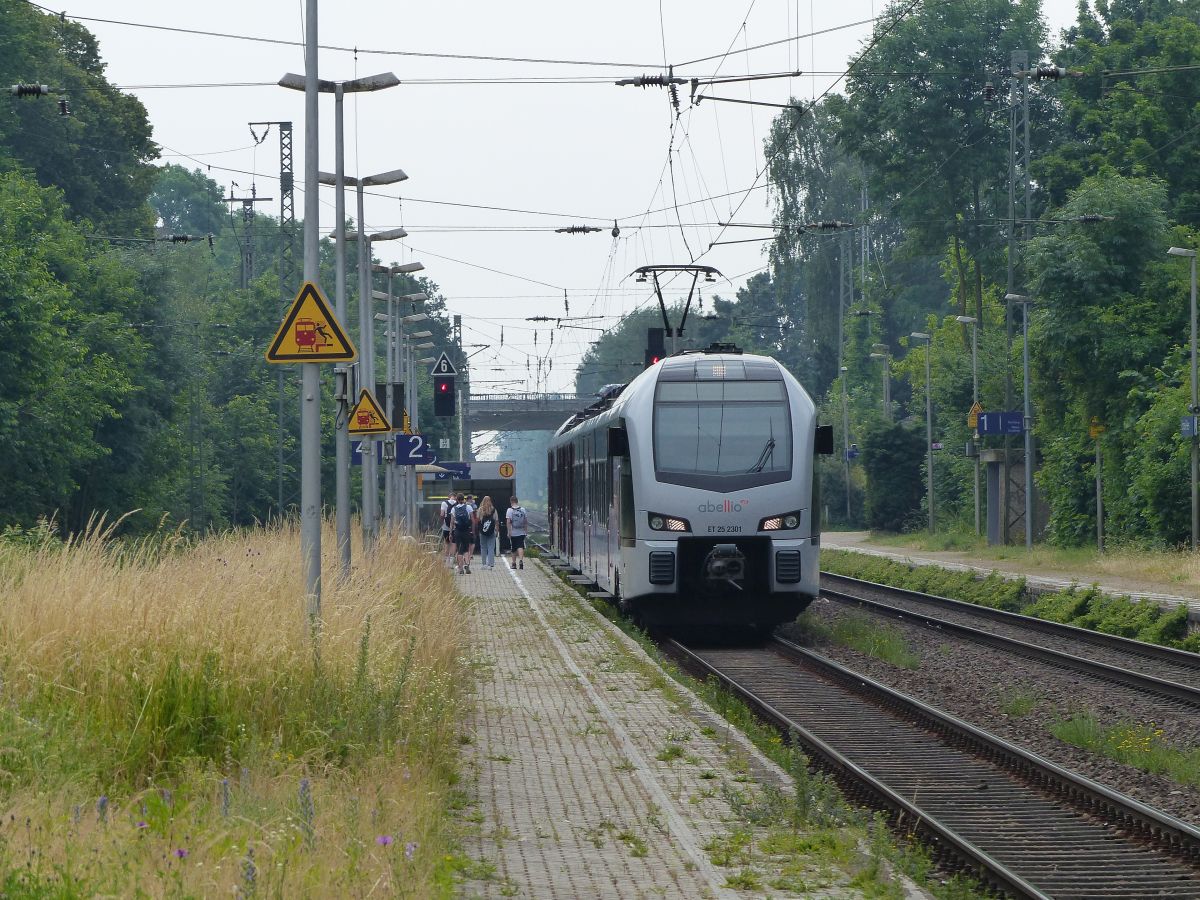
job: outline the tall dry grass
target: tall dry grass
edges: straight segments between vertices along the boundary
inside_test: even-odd
[[[443,567],[413,542],[385,536],[367,561],[356,547],[354,575],[337,584],[332,530],[324,536],[326,578],[319,634],[306,621],[297,528],[287,527],[219,535],[191,545],[173,534],[131,545],[114,542],[101,527],[70,541],[0,546],[0,765],[0,857],[11,883],[0,880],[0,896],[21,896],[19,879],[59,887],[81,878],[79,893],[139,890],[162,894],[276,890],[315,896],[405,890],[420,895],[444,876],[444,808],[453,773],[462,678],[463,610]]]

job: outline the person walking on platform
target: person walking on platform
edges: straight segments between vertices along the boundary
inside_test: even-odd
[[[506,518],[511,550],[511,563],[513,569],[524,568],[523,561],[525,553],[525,544],[528,528],[528,514],[520,504],[517,497],[513,496],[510,500],[510,507],[506,513]]]
[[[465,500],[465,494],[459,493],[451,514],[453,518],[456,559],[459,574],[470,574],[469,557],[471,545],[473,541],[473,520],[471,511]]]
[[[440,509],[441,531],[445,564],[452,567],[454,561],[455,549],[452,531],[452,511],[457,499],[455,494],[451,493],[441,502]]]
[[[464,495],[462,499],[466,504],[470,513],[472,522],[471,541],[468,547],[467,554],[467,570],[473,560],[473,556],[478,552],[479,543],[478,532],[478,509],[479,501],[477,495]]]
[[[495,553],[498,539],[499,519],[490,496],[484,496],[479,508],[477,533],[484,569],[495,569]]]

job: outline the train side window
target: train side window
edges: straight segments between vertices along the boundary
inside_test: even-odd
[[[628,435],[626,428],[622,426],[614,426],[608,428],[608,454],[609,458],[616,457],[628,457],[630,453]]]

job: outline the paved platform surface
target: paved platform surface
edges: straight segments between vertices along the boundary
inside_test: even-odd
[[[734,832],[753,833],[744,811],[764,795],[764,784],[786,792],[791,780],[738,733],[664,673],[634,643],[535,562],[519,573],[502,568],[457,577],[460,589],[472,599],[478,691],[463,753],[463,770],[474,805],[463,812],[467,833],[463,849],[477,863],[463,891],[466,896],[559,898],[718,897],[764,896],[855,897],[862,894],[849,886],[851,875],[827,864],[760,853],[748,866],[762,885],[748,892],[728,885],[747,865],[716,866],[712,849]]]
[[[1097,584],[1103,592],[1119,595],[1129,595],[1135,599],[1152,601],[1167,607],[1186,605],[1190,608],[1189,618],[1194,622],[1200,622],[1200,592],[1188,586],[1170,586],[1109,574],[1099,574],[1080,571],[1039,570],[1020,559],[993,559],[975,556],[964,551],[932,551],[909,549],[873,543],[868,532],[827,532],[822,535],[822,548],[856,551],[885,557],[911,565],[936,565],[951,569],[972,570],[982,575],[995,571],[1007,577],[1025,577],[1029,585],[1049,590],[1058,590],[1073,586]]]

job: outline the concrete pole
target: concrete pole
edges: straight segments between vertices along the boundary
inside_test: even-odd
[[[393,415],[395,371],[393,365],[392,343],[393,339],[393,276],[389,268],[387,275],[387,298],[385,330],[385,378],[386,382],[384,402],[386,411],[389,418]],[[395,470],[394,459],[390,464],[385,457],[384,488],[384,514],[383,521],[388,528],[394,527],[395,511],[394,499],[395,479]],[[398,427],[403,423],[391,422],[394,427]],[[385,440],[392,441],[394,437],[388,436]]]
[[[1194,418],[1200,410],[1198,397],[1197,348],[1197,259],[1194,254],[1190,259],[1191,267],[1190,320],[1191,330],[1191,406],[1189,412]],[[1200,467],[1198,456],[1198,437],[1193,426],[1193,436],[1191,440],[1191,545],[1193,553],[1197,551],[1200,532]]]
[[[335,510],[340,579],[347,579],[352,571],[350,482],[351,450],[348,430],[349,416],[354,400],[350,397],[349,366],[338,363],[337,370],[348,394],[336,416],[335,451]],[[335,308],[339,321],[345,329],[349,322],[346,293],[346,269],[344,143],[344,86],[339,82],[335,89],[335,232],[336,266]]]
[[[978,447],[976,445],[974,463],[974,507],[975,529],[977,537],[981,535],[981,507],[980,460]],[[975,321],[972,325],[972,366],[973,388],[973,406],[978,404],[979,396],[978,371],[978,333],[979,323]]]
[[[408,375],[406,388],[409,398],[411,423],[414,433],[420,433],[419,412],[419,393],[416,383],[416,354],[410,342],[405,347]],[[410,472],[410,481],[409,512],[410,529],[415,533],[419,531],[419,512],[420,496],[418,482],[415,472]]]
[[[848,525],[851,519],[851,500],[849,442],[848,398],[846,381],[848,374],[847,367],[841,367],[840,373],[843,417],[843,458],[845,485],[846,519]]]
[[[321,612],[321,401],[320,364],[303,363],[302,368],[301,401],[301,554],[305,581],[307,615],[313,628],[319,623]],[[318,0],[306,0],[305,55],[304,266],[304,279],[317,283],[319,279],[319,212],[318,161],[319,149],[318,92]]]
[[[1095,480],[1097,517],[1096,522],[1098,552],[1104,553],[1103,514],[1103,500],[1100,438],[1097,434],[1095,452]]]
[[[1025,542],[1027,550],[1031,550],[1033,542],[1034,520],[1033,516],[1034,504],[1033,467],[1034,469],[1033,426],[1030,383],[1028,322],[1029,318],[1029,305],[1026,301],[1023,305],[1023,354],[1025,449]]]
[[[929,514],[929,530],[932,535],[935,529],[935,504],[933,475],[934,471],[934,463],[932,439],[931,373],[930,360],[932,348],[931,338],[927,343],[925,360],[926,378],[927,443],[927,487]]]
[[[364,224],[364,198],[362,177],[355,179],[357,204],[360,341],[360,370],[363,386],[374,394],[373,315],[369,267],[370,243]],[[362,444],[362,522],[364,551],[372,547],[375,535],[377,498],[378,490],[374,439],[365,435]]]

